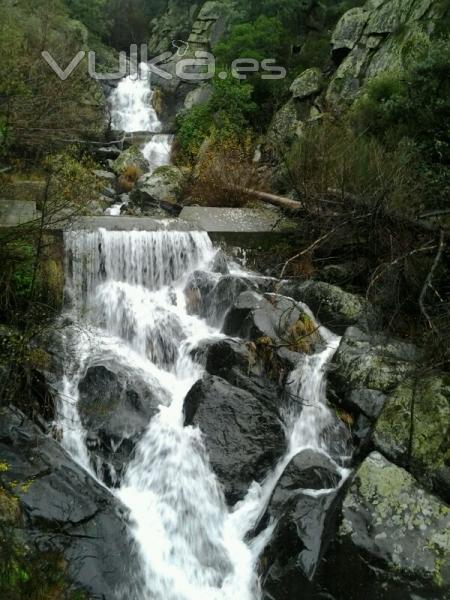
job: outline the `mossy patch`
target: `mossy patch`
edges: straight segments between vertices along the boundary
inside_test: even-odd
[[[377,423],[374,433],[374,441],[376,446],[387,456],[405,466],[411,466],[416,475],[425,480],[430,480],[432,473],[439,469],[446,461],[450,460],[450,378],[447,374],[442,376],[432,375],[415,382],[410,379],[399,385],[389,397]],[[411,429],[411,410],[414,415]]]

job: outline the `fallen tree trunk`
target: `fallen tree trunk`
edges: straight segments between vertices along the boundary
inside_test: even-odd
[[[298,211],[304,208],[302,203],[294,200],[283,197],[270,193],[252,189],[246,188],[238,188],[238,191],[244,194],[258,199],[291,211]]]

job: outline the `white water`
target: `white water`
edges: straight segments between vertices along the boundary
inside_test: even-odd
[[[152,104],[153,92],[151,85],[151,73],[148,65],[142,62],[139,66],[139,75],[131,75],[121,80],[110,99],[112,110],[112,128],[130,133],[143,132],[153,133],[152,137],[148,143],[143,146],[142,151],[145,157],[150,162],[150,171],[160,166],[170,164],[170,158],[173,136],[160,133],[162,125]]]
[[[204,338],[220,335],[219,331],[208,326],[206,322],[188,314],[183,290],[189,274],[198,268],[206,269],[216,253],[206,233],[196,232],[100,232],[69,232],[65,233],[67,315],[75,323],[66,335],[66,356],[65,375],[61,384],[60,421],[64,445],[76,460],[92,472],[86,445],[86,436],[77,409],[79,383],[88,367],[102,365],[112,370],[123,369],[146,384],[158,396],[160,408],[138,445],[135,458],[129,465],[117,495],[130,508],[133,536],[139,545],[142,582],[132,598],[129,594],[120,597],[125,600],[255,600],[260,597],[255,561],[272,533],[271,526],[250,543],[244,538],[258,521],[285,466],[299,450],[308,447],[328,452],[327,442],[320,436],[333,419],[325,404],[324,369],[336,349],[339,339],[321,327],[321,334],[327,340],[326,348],[311,356],[305,356],[291,375],[290,389],[292,400],[286,408],[286,430],[290,443],[286,455],[261,484],[253,483],[245,499],[231,511],[226,507],[222,492],[210,467],[199,430],[183,426],[182,405],[188,390],[202,374],[202,368],[191,360],[190,352]]]

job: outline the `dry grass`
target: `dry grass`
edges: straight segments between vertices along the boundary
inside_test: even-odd
[[[129,165],[123,172],[120,176],[118,180],[118,185],[119,193],[127,193],[131,192],[139,178],[141,177],[142,171],[138,167],[134,165]]]
[[[189,191],[190,196],[193,202],[206,206],[225,207],[242,207],[249,203],[251,197],[245,193],[245,189],[268,190],[267,179],[253,160],[253,151],[251,143],[240,144],[230,140],[225,143],[210,142],[201,153]]]

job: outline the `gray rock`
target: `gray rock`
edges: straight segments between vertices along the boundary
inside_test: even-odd
[[[67,577],[76,590],[82,590],[91,598],[115,598],[121,585],[136,578],[133,565],[137,559],[127,531],[127,511],[119,501],[70,458],[57,442],[45,436],[18,409],[2,408],[0,414],[0,453],[4,466],[0,474],[0,485],[6,489],[13,487],[22,516],[20,527],[21,539],[37,553],[48,553],[63,557],[67,567]]]
[[[176,205],[184,180],[184,174],[179,168],[172,166],[161,166],[153,171],[142,176],[137,182],[134,189],[130,195],[130,198],[133,205],[145,210],[148,207],[161,206],[164,208],[169,205]]]
[[[144,174],[149,168],[149,164],[139,147],[134,145],[120,153],[119,157],[112,163],[112,169],[116,175],[120,176],[128,167],[136,168]]]
[[[379,329],[381,324],[380,316],[374,307],[362,296],[346,292],[339,287],[320,281],[308,281],[301,284],[283,282],[280,288],[280,292],[292,297],[308,305],[320,322],[328,328],[342,335],[347,327],[354,325],[364,329],[371,330]]]
[[[416,382],[410,379],[400,384],[388,397],[383,410],[374,429],[373,440],[375,447],[393,462],[411,471],[421,483],[442,496],[445,501],[450,503],[450,490],[445,473],[450,465],[450,378],[448,374],[433,374],[421,378]],[[411,410],[414,414],[412,430],[411,427]]]
[[[213,273],[219,273],[223,275],[227,275],[231,272],[229,270],[227,258],[225,254],[222,250],[218,250],[215,256],[210,268]]]
[[[138,379],[135,374],[128,374],[120,371],[116,373],[103,366],[90,367],[79,385],[79,409],[81,421],[88,432],[88,446],[92,459],[92,465],[97,471],[98,476],[110,485],[118,483],[133,453],[136,444],[146,429],[151,418],[157,413],[160,400],[154,396],[146,384]]]
[[[372,570],[371,581],[366,579],[365,586],[381,591],[384,587],[383,582],[400,581],[407,590],[411,584],[419,595],[425,590],[425,597],[444,598],[450,589],[450,509],[420,487],[409,473],[387,461],[380,453],[372,452],[361,465],[343,503],[343,518],[334,550],[346,564],[355,565],[354,575],[359,572],[357,566],[362,560]],[[356,579],[354,587],[359,587]]]
[[[107,185],[108,184],[112,185],[116,182],[116,177],[115,173],[109,171],[99,170],[94,170],[93,172],[95,176]]]
[[[185,425],[194,425],[200,427],[212,467],[224,489],[225,496],[229,504],[233,504],[244,496],[252,480],[261,481],[285,451],[285,439],[278,409],[278,397],[272,396],[268,402],[232,385],[220,377],[207,375],[194,385],[185,399],[184,408]]]
[[[373,421],[377,419],[386,401],[386,394],[378,390],[374,390],[365,388],[363,389],[356,389],[351,391],[348,397],[348,403],[353,410],[361,413]]]
[[[184,105],[185,109],[189,110],[195,106],[208,103],[212,95],[212,87],[207,84],[195,88],[188,93],[184,101]]]
[[[225,334],[231,336],[237,336],[254,341],[265,339],[272,340],[273,344],[281,342],[292,350],[303,351],[308,351],[315,345],[320,343],[321,339],[313,321],[301,305],[292,299],[275,294],[267,294],[263,296],[254,291],[242,292],[226,316],[223,328]]]
[[[322,90],[323,84],[323,78],[320,69],[316,68],[311,68],[306,70],[297,77],[291,85],[290,90],[294,99],[299,100],[303,100],[317,94]]]
[[[392,391],[398,384],[414,372],[421,357],[421,353],[418,348],[411,344],[382,335],[370,335],[355,327],[348,327],[342,339],[333,361],[335,367],[330,371],[329,379],[334,388],[344,400],[348,399],[354,390],[374,390],[385,393]]]
[[[264,566],[263,577],[263,586],[269,598],[274,597],[286,600],[295,597],[300,590],[307,591],[335,529],[340,499],[343,491],[334,489],[341,479],[332,461],[325,456],[313,450],[304,450],[295,456],[288,465],[276,486],[263,521],[264,526],[270,519],[275,520],[277,524],[269,543],[265,549],[261,561]],[[316,495],[306,494],[303,489],[318,490],[329,488],[327,493]]]

